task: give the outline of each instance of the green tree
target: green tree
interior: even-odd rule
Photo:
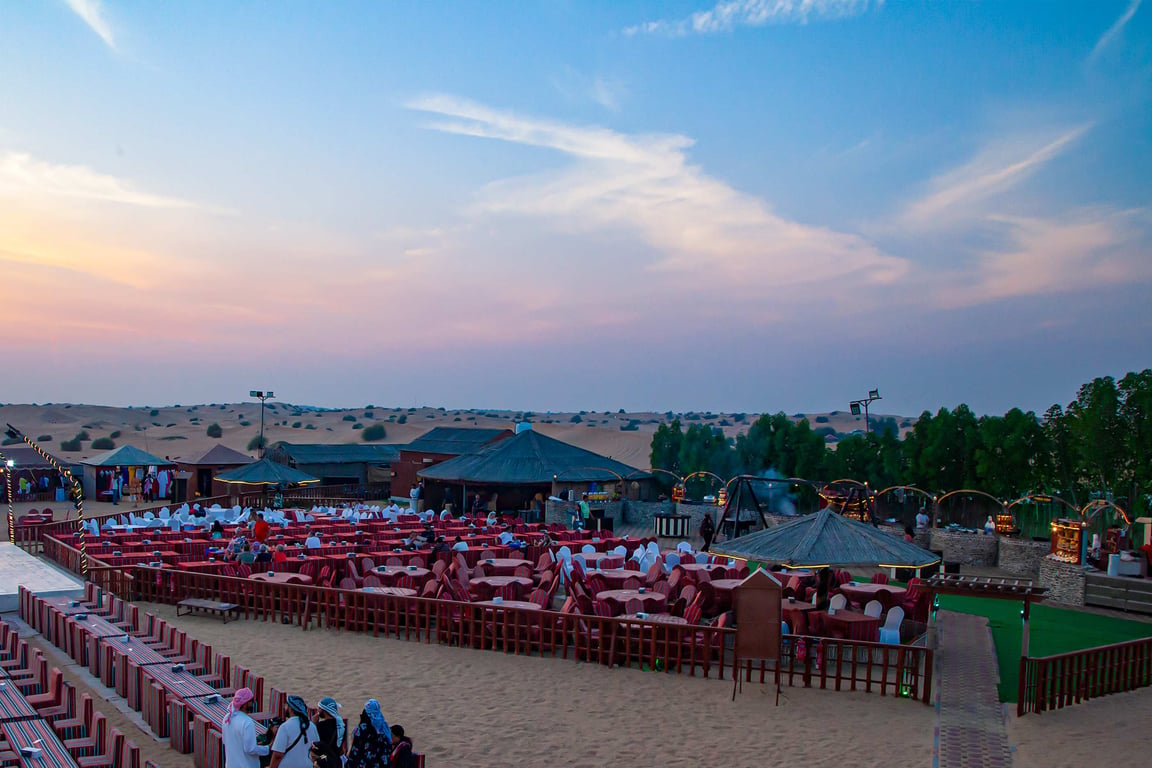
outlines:
[[[1066,412],[1071,418],[1071,428],[1076,447],[1076,457],[1079,473],[1087,482],[1090,487],[1106,494],[1114,492],[1122,478],[1126,450],[1123,419],[1120,412],[1122,401],[1120,392],[1113,377],[1103,377],[1081,386],[1075,401],[1069,404]]]
[[[386,429],[384,425],[378,423],[363,429],[361,436],[363,441],[368,442],[374,442],[386,439]]]
[[[651,442],[650,459],[650,466],[655,469],[666,470],[680,476],[685,475],[680,466],[680,451],[684,436],[682,430],[680,421],[676,419],[669,424],[659,424]],[[666,486],[670,486],[672,482],[668,476],[657,473],[661,483]]]
[[[217,423],[213,423],[206,428],[206,436],[217,439],[222,437],[222,427]]]
[[[1125,435],[1126,479],[1130,489],[1126,492],[1128,507],[1142,515],[1148,512],[1150,505],[1146,495],[1152,488],[1152,369],[1146,369],[1140,372],[1130,372],[1119,381],[1119,388],[1124,401],[1119,410]]]

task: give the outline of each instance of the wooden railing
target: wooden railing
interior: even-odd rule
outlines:
[[[87,571],[81,568],[81,554],[80,550],[54,537],[46,537],[42,543],[44,556],[64,568],[77,575],[82,576],[96,585],[117,595],[131,593],[132,573],[122,568],[117,568],[89,555],[87,559]]]
[[[73,506],[69,502],[67,506],[69,517],[48,523],[28,526],[18,526],[16,530],[18,546],[30,551],[39,551],[46,537],[65,539],[79,529]],[[123,508],[100,514],[85,514],[85,521],[96,520],[101,527],[107,520],[120,517],[131,513],[141,516],[148,512],[158,515],[161,509],[165,507],[175,511],[184,502],[157,502],[147,506],[134,507],[125,504]],[[209,506],[215,503],[225,504],[230,500],[226,495],[199,499],[194,502]]]
[[[1111,694],[1129,691],[1152,685],[1152,637],[1040,658],[1021,657],[1017,709],[1018,717],[1030,712],[1039,713],[1068,706]]]
[[[297,625],[307,630],[313,623],[327,628],[389,636],[412,641],[585,661],[731,679],[735,673],[732,647],[736,630],[706,626],[671,624],[413,597],[400,597],[306,585],[273,583],[250,579],[138,566],[126,570],[133,575],[106,586],[125,600],[172,604],[190,597],[238,604],[245,618]],[[825,638],[786,636],[780,678],[785,685],[880,693],[929,701],[932,681],[932,650],[918,646],[899,646]],[[774,672],[762,662],[741,666],[747,679],[771,682]],[[803,642],[806,653],[797,652]]]

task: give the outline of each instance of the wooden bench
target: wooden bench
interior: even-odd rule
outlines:
[[[177,603],[177,616],[188,615],[198,612],[210,613],[221,616],[226,624],[230,615],[236,612],[241,607],[237,604],[190,598]],[[186,609],[184,613],[180,612],[182,608]]]

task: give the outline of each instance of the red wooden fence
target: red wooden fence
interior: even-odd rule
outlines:
[[[1021,657],[1017,709],[1018,717],[1030,712],[1039,713],[1080,703],[1090,699],[1152,685],[1152,637],[1040,658]]]

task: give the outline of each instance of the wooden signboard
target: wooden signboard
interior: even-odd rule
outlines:
[[[782,630],[781,616],[782,610],[782,585],[770,572],[761,569],[753,572],[733,589],[733,603],[736,621],[734,656],[736,679],[740,680],[740,663],[755,660],[770,662],[778,669],[781,652]]]

